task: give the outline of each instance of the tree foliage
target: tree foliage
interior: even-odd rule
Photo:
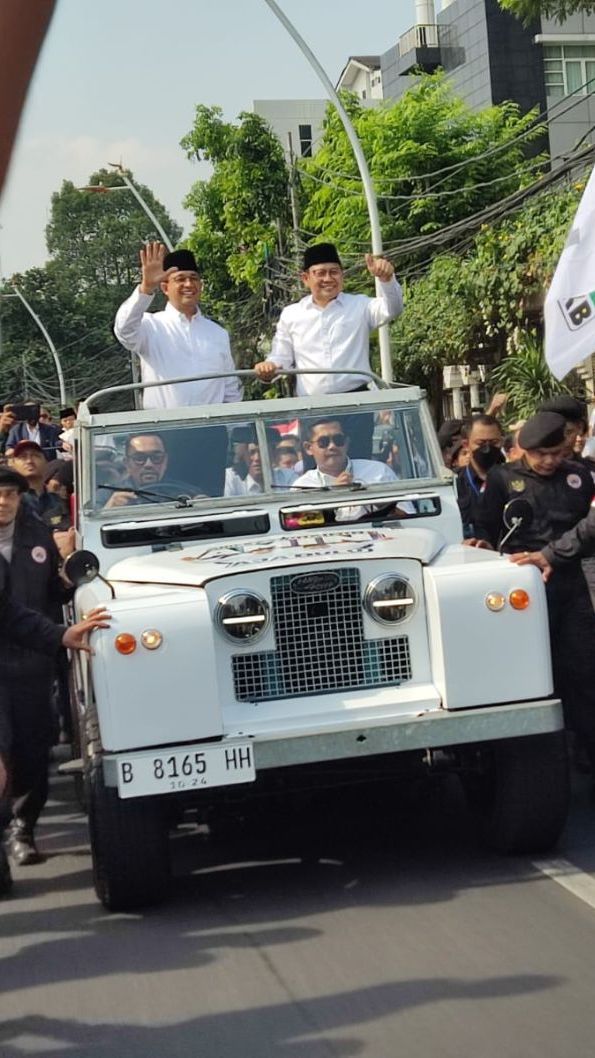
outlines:
[[[11,279],[19,288],[44,324],[58,350],[65,375],[69,400],[82,396],[102,386],[130,380],[129,360],[116,343],[112,331],[113,319],[118,306],[130,293],[139,276],[139,249],[144,240],[160,237],[130,191],[108,193],[82,193],[66,180],[52,198],[51,215],[46,231],[50,259],[45,267],[32,269]],[[59,395],[54,364],[46,342],[35,322],[17,297],[1,299],[2,357],[0,368],[0,395],[13,398],[27,396],[58,404]],[[175,243],[182,231],[147,187],[136,186]],[[118,175],[105,170],[91,174],[89,185],[115,186],[122,183]],[[12,293],[8,283],[5,293]]]
[[[198,105],[193,128],[182,140],[182,146],[189,157],[210,162],[214,172],[208,181],[199,181],[192,187],[185,204],[195,215],[194,226],[186,241],[203,267],[208,282],[207,295],[209,304],[231,329],[237,345],[254,344],[262,326],[266,292],[267,268],[272,255],[285,246],[289,229],[288,171],[283,150],[276,136],[261,117],[252,113],[240,113],[237,123],[223,121],[221,108]]]
[[[527,159],[527,144],[537,143],[543,131],[535,122],[535,112],[523,115],[516,104],[506,103],[475,112],[455,95],[442,72],[424,77],[397,102],[368,109],[352,95],[345,101],[365,153],[378,197],[383,242],[388,247],[399,241],[430,233],[472,214],[526,185],[533,177],[536,159]],[[361,255],[369,245],[369,222],[362,186],[352,150],[336,110],[328,108],[322,142],[313,158],[302,163],[302,181],[306,200],[302,223],[306,230],[337,243],[345,254]]]
[[[551,373],[544,358],[542,342],[533,335],[522,335],[517,345],[491,373],[490,381],[497,389],[507,393],[508,397],[506,412],[510,420],[527,418],[535,413],[543,401],[558,393],[572,393],[572,386],[559,382]]]
[[[542,16],[556,19],[558,22],[562,22],[573,14],[579,13],[590,14],[595,12],[595,0],[498,0],[500,7],[521,20],[526,24],[536,21]]]

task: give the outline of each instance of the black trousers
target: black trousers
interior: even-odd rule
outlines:
[[[595,616],[587,583],[578,563],[577,568],[571,571],[557,570],[546,587],[550,628],[550,638],[555,692],[562,700],[566,726],[578,734],[584,742],[595,767]]]
[[[47,672],[34,675],[24,674],[7,679],[4,673],[0,678],[0,683],[4,688],[4,694],[0,696],[0,727],[8,744],[9,791],[0,813],[4,826],[11,819],[22,823],[27,830],[32,831],[46,802],[48,794],[48,774],[52,729],[51,696],[53,673],[49,667]]]

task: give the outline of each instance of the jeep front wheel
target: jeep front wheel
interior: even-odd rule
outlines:
[[[168,828],[162,805],[146,798],[119,799],[117,789],[105,786],[101,761],[91,763],[86,775],[86,783],[94,882],[96,893],[103,906],[109,911],[123,911],[132,910],[162,901],[167,894],[170,874]]]
[[[487,844],[497,851],[505,853],[530,853],[545,852],[555,845],[564,827],[568,812],[570,793],[569,771],[565,732],[546,734],[501,741],[476,747],[475,769],[463,773],[463,782],[468,802],[478,818],[481,835]]]

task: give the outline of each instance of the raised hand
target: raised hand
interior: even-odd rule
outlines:
[[[163,262],[168,249],[164,244],[157,242],[144,244],[140,252],[140,257],[142,272],[142,277],[140,287],[142,293],[151,295],[155,293],[161,283],[167,280],[169,276],[178,270],[175,266],[164,271]]]
[[[371,275],[383,282],[388,282],[394,275],[394,268],[392,264],[384,258],[370,254],[365,254],[365,260],[366,266]]]

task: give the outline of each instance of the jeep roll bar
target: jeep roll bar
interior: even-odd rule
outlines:
[[[133,392],[155,387],[216,378],[234,377],[258,379],[264,385],[269,385],[278,378],[285,376],[335,374],[366,377],[375,384],[378,389],[387,389],[403,387],[408,388],[408,383],[387,383],[379,376],[372,372],[350,369],[332,372],[328,370],[318,369],[301,370],[297,369],[285,369],[278,372],[273,380],[262,381],[253,369],[243,369],[234,371],[179,377],[157,381],[130,383],[102,389],[91,394],[81,405],[87,406],[103,397],[125,392]]]

